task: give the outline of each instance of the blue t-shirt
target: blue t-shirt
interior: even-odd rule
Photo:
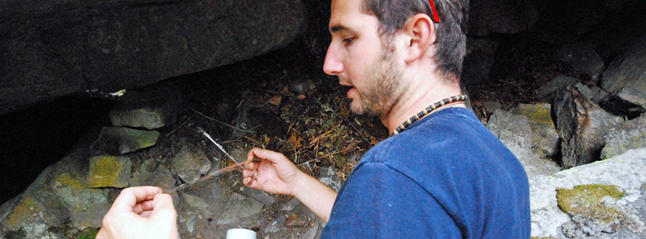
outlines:
[[[384,140],[366,153],[340,190],[332,211],[330,220],[323,232],[322,238],[530,238],[529,184],[525,171],[516,157],[492,134],[477,119],[471,111],[465,108],[447,108],[423,118],[399,134]]]

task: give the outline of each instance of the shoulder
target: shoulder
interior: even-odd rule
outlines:
[[[426,117],[415,123],[401,133],[384,140],[375,146],[365,154],[360,163],[377,162],[384,163],[396,168],[413,163],[423,163],[432,167],[444,160],[449,160],[452,164],[461,163],[455,160],[459,156],[472,156],[468,152],[477,152],[481,148],[494,148],[504,151],[508,151],[484,126],[468,108],[448,108]],[[459,159],[466,159],[474,157],[459,157]],[[513,156],[510,152],[506,155]]]

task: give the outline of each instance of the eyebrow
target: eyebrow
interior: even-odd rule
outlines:
[[[340,25],[336,25],[331,27],[330,28],[330,32],[333,33],[339,32],[341,31],[348,30],[347,27]]]

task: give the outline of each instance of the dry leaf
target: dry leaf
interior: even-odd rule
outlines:
[[[276,106],[279,106],[282,100],[282,97],[278,96],[275,96],[271,98],[268,102],[269,103]]]

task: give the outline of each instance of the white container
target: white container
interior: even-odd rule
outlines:
[[[256,239],[256,232],[251,230],[239,228],[235,228],[237,229],[230,229],[228,230],[226,235],[226,239]]]

